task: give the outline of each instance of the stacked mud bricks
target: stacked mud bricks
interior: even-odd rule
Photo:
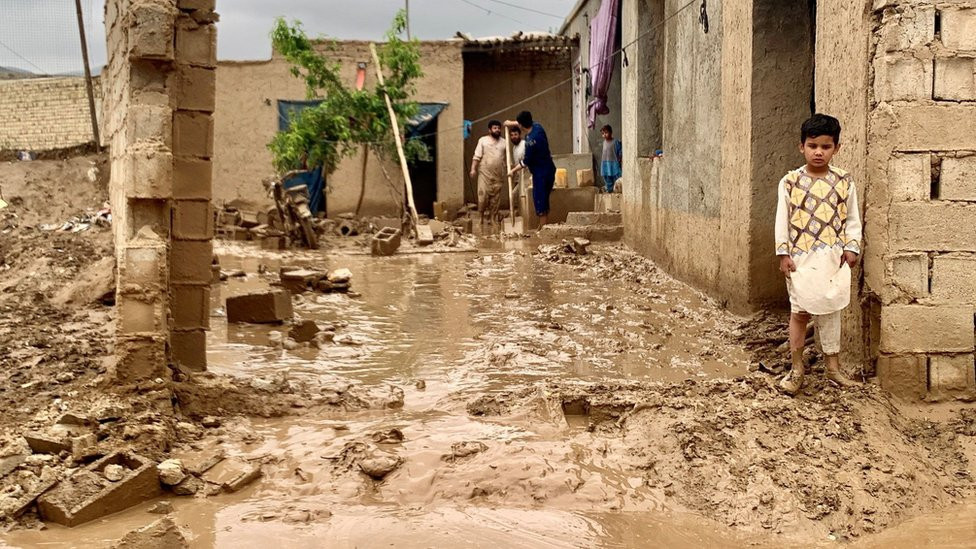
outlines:
[[[874,82],[869,109],[869,185],[866,203],[866,231],[865,282],[870,296],[872,353],[877,359],[877,372],[884,386],[895,393],[912,398],[972,397],[976,386],[976,365],[974,361],[974,311],[976,307],[976,2],[886,2],[879,0],[875,4],[876,29],[873,56]]]
[[[215,0],[108,0],[105,7],[109,60],[104,80],[104,120],[111,147],[111,194],[118,265],[117,301],[119,314],[116,351],[118,378],[126,383],[167,377],[171,365],[193,370],[206,369],[206,331],[208,327],[214,215],[211,206],[212,187],[213,119],[215,96],[216,40]]]

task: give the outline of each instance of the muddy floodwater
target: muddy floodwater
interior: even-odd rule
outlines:
[[[285,418],[250,420],[248,438],[224,442],[228,454],[263,462],[263,479],[239,493],[208,498],[171,498],[177,523],[185,528],[192,547],[699,547],[784,546],[784,537],[744,532],[664,502],[668,484],[651,486],[600,449],[585,415],[555,413],[551,422],[535,414],[483,415],[472,411],[471,402],[515,389],[528,390],[545,380],[593,382],[730,379],[747,373],[749,357],[728,335],[740,320],[681,283],[649,278],[645,287],[604,278],[597,273],[534,258],[535,243],[518,241],[466,253],[414,254],[378,259],[363,255],[277,254],[225,243],[220,253],[223,270],[245,272],[214,288],[208,361],[213,372],[253,379],[330,380],[403,389],[403,407],[362,412],[326,412],[312,406]],[[352,270],[354,295],[306,293],[295,304],[296,315],[336,327],[336,344],[287,350],[277,345],[279,326],[228,325],[223,315],[224,298],[266,288],[281,265],[296,265],[323,270],[343,267]],[[976,538],[976,507],[960,505],[856,541],[863,547],[965,547]],[[146,513],[149,503],[82,527],[11,532],[1,542],[13,547],[101,547],[158,517]],[[371,437],[375,445],[400,457],[403,464],[381,483],[339,473],[336,465],[356,442]],[[837,546],[842,539],[803,539],[795,545]]]

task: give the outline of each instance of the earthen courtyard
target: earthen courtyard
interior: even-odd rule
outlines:
[[[597,194],[591,160],[599,153],[584,120],[590,21],[607,0],[576,2],[557,33],[421,41],[419,98],[433,121],[430,165],[410,164],[430,241],[406,220],[399,160],[348,157],[328,179],[313,250],[274,222],[276,206],[263,181],[276,177],[264,143],[281,128],[281,105],[304,101],[281,56],[255,62],[217,60],[221,6],[210,0],[107,0],[104,15],[107,62],[95,86],[102,143],[89,143],[83,124],[24,123],[35,101],[21,100],[0,144],[0,430],[0,547],[249,547],[276,543],[291,547],[519,547],[964,546],[971,542],[976,451],[974,294],[976,140],[976,6],[965,1],[843,2],[707,2],[709,29],[703,27],[698,2],[622,0],[607,121],[619,126],[625,145],[622,193]],[[843,319],[843,366],[858,386],[846,389],[827,382],[812,329],[805,357],[813,373],[796,399],[775,388],[789,365],[786,294],[774,261],[770,220],[778,177],[797,165],[795,127],[814,108],[842,119],[845,143],[837,158],[859,185],[865,228],[864,249]],[[552,126],[554,156],[569,182],[552,193],[556,224],[536,231],[524,203],[512,202],[527,230],[480,226],[465,172],[471,148],[461,135],[464,120],[514,116],[525,96]],[[56,97],[50,109],[83,113],[87,105],[76,78],[0,81],[0,97]],[[368,42],[349,40],[329,46],[351,82],[369,51]],[[484,93],[485,82],[508,75],[519,85],[498,99]]]

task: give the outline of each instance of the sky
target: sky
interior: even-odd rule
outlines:
[[[269,32],[276,16],[300,20],[309,35],[346,39],[380,39],[387,29],[396,10],[404,6],[404,0],[217,0],[217,9],[221,17],[218,27],[218,58],[229,60],[264,59],[270,57]],[[82,68],[74,0],[2,0],[4,13],[0,20],[0,67],[11,67],[49,74],[78,73]],[[422,39],[443,39],[453,37],[458,30],[476,36],[509,35],[516,31],[557,31],[576,0],[409,0],[412,36]],[[81,0],[92,65],[99,68],[106,60],[103,18],[104,0]]]

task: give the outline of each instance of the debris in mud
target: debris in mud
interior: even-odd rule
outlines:
[[[32,452],[43,454],[59,454],[63,452],[71,450],[71,444],[60,438],[50,436],[37,432],[30,432],[23,435],[25,440]]]
[[[113,545],[111,549],[177,549],[190,547],[188,541],[171,517],[166,516],[144,527],[132,531],[127,534],[117,543]]]
[[[297,294],[309,291],[315,291],[323,293],[347,293],[351,292],[352,274],[348,269],[339,269],[329,272],[318,271],[291,267],[281,267],[279,275],[280,284],[291,292]]]
[[[434,236],[431,227],[428,225],[418,225],[416,228],[417,235],[416,240],[417,245],[421,246],[425,246],[430,245],[434,243]]]
[[[359,461],[359,467],[368,476],[376,480],[381,480],[398,468],[403,463],[403,459],[394,454],[379,451],[375,451],[370,456],[363,458]]]
[[[294,324],[289,331],[289,337],[299,343],[309,342],[315,339],[319,332],[321,331],[315,321],[311,320],[304,320]]]
[[[273,502],[271,507],[264,503],[261,508],[255,511],[246,513],[241,516],[241,520],[247,522],[259,522],[278,521],[288,524],[306,524],[328,519],[333,513],[323,506],[312,503]]]
[[[571,240],[563,240],[561,244],[564,252],[579,255],[586,255],[591,242],[588,239],[576,237]]]
[[[401,244],[401,230],[390,227],[385,227],[373,235],[371,241],[371,253],[375,256],[386,256],[393,255],[399,248]]]
[[[160,501],[153,505],[148,511],[149,513],[154,514],[168,514],[173,512],[173,506],[171,502],[167,501]]]
[[[159,479],[161,483],[168,486],[172,486],[181,483],[186,477],[186,473],[180,460],[176,459],[168,459],[157,465],[157,470],[159,474]]]
[[[477,441],[467,441],[452,444],[451,449],[451,454],[446,454],[442,456],[442,460],[452,462],[486,451],[489,448],[484,443]]]
[[[386,444],[397,444],[403,442],[404,436],[401,430],[396,428],[385,431],[376,432],[371,435],[372,440],[377,443]]]
[[[569,445],[599,449],[600,458],[631,475],[638,475],[652,492],[676,505],[698,512],[722,523],[752,531],[809,532],[816,538],[832,533],[851,538],[871,533],[932,508],[958,502],[975,488],[972,477],[955,473],[968,469],[958,434],[902,416],[880,389],[869,384],[843,391],[817,379],[807,394],[796,400],[780,396],[767,376],[753,375],[729,380],[687,381],[672,383],[552,383],[480,397],[467,405],[472,415],[528,413],[535,421],[551,419],[554,408],[588,417],[592,429],[575,433]]]
[[[126,473],[126,469],[122,465],[116,464],[107,465],[103,471],[105,478],[111,482],[116,482],[120,481],[124,477]]]
[[[202,475],[202,479],[208,483],[220,486],[225,490],[229,492],[236,492],[242,489],[252,482],[258,479],[261,475],[261,467],[236,458],[222,460],[216,465],[208,470]]]
[[[157,474],[153,463],[145,458],[131,453],[114,453],[76,472],[59,483],[56,488],[38,498],[38,508],[42,519],[68,526],[75,526],[127,508],[157,496],[161,491]],[[121,465],[127,470],[123,479],[114,482],[107,479],[103,472],[107,465]]]
[[[252,293],[238,296],[228,297],[226,301],[227,321],[233,323],[279,324],[291,319],[293,314],[290,292],[283,290],[272,290],[272,291]]]

